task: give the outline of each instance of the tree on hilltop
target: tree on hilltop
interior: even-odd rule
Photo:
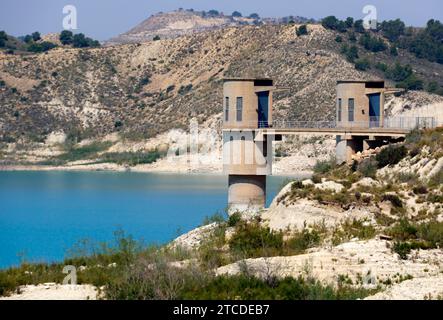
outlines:
[[[41,36],[39,32],[34,32],[33,34],[32,32],[32,37],[34,41],[37,41],[41,39]]]
[[[73,43],[73,33],[71,31],[67,30],[63,30],[60,34],[59,39],[63,45],[69,45]]]

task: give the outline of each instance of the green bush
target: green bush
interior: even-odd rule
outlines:
[[[383,35],[392,42],[394,42],[398,40],[400,36],[402,36],[405,32],[405,26],[404,22],[399,19],[395,19],[397,20],[384,21],[380,24],[380,28],[382,32]]]
[[[371,37],[370,33],[366,33],[360,38],[359,42],[364,48],[372,52],[378,52],[383,51],[387,49],[387,47],[384,41],[383,40],[376,37]]]
[[[210,216],[206,216],[203,221],[202,225],[204,226],[207,225],[214,223],[221,223],[225,222],[225,217],[222,213],[218,212],[217,212]]]
[[[179,88],[178,92],[180,95],[184,95],[188,93],[192,90],[193,86],[192,84],[189,84],[185,86],[183,85]]]
[[[358,48],[354,45],[350,47],[349,48],[346,44],[344,45],[343,45],[341,49],[341,53],[345,55],[348,62],[353,62],[360,57],[359,56]]]
[[[397,240],[402,241],[413,239],[417,239],[418,228],[407,220],[406,219],[402,219],[399,223],[392,227],[388,230],[388,234]]]
[[[375,178],[376,176],[377,169],[378,165],[377,161],[376,161],[372,158],[366,158],[368,159],[364,159],[357,167],[357,171],[361,173],[362,175],[366,177]]]
[[[31,36],[32,36],[33,41],[37,41],[41,40],[41,35],[40,33],[36,31],[37,32],[33,32]]]
[[[411,250],[417,250],[419,249],[426,250],[434,248],[430,243],[425,241],[419,240],[411,240],[413,241],[401,242],[395,242],[393,248],[392,248],[394,252],[398,254],[401,259],[405,260],[407,259],[407,255],[410,254]]]
[[[418,185],[413,187],[413,192],[418,195],[423,194],[427,194],[428,192],[428,190],[426,186],[422,185]]]
[[[72,31],[67,30],[63,30],[60,34],[59,38],[60,42],[64,45],[68,45],[72,44],[73,40],[73,35]]]
[[[251,223],[243,222],[245,223],[238,224],[234,234],[229,241],[229,245],[232,251],[243,254],[247,257],[271,256],[280,254],[283,247],[283,234],[280,232],[271,231],[269,227],[263,227],[257,222],[249,222]]]
[[[319,232],[315,230],[309,230],[305,227],[302,231],[293,233],[290,239],[285,243],[285,247],[290,251],[290,254],[299,254],[304,252],[305,250],[319,245],[321,241],[321,236]]]
[[[221,276],[212,278],[201,287],[197,287],[202,283],[194,283],[186,287],[181,297],[182,299],[197,300],[349,300],[360,299],[374,293],[376,290],[369,290],[361,288],[355,288],[345,285],[341,285],[336,288],[332,286],[325,286],[318,281],[311,278],[305,279],[301,277],[297,278],[287,277],[283,279],[261,279],[254,277],[243,275],[235,276]]]
[[[427,22],[426,28],[418,32],[413,34],[409,37],[403,41],[401,41],[401,45],[417,56],[415,57],[426,59],[432,62],[443,63],[443,45],[441,41],[443,34],[443,24],[437,20],[432,19]]]
[[[423,132],[422,131],[418,129],[414,129],[408,133],[407,134],[405,138],[405,143],[408,144],[418,144],[421,140],[423,136]]]
[[[341,225],[336,227],[333,231],[332,243],[335,245],[348,241],[353,238],[357,238],[360,240],[372,239],[375,236],[376,232],[375,228],[371,225],[366,223],[367,222],[363,220],[353,219],[346,219]]]
[[[348,36],[349,41],[355,43],[357,41],[357,37],[356,37],[355,33],[350,33],[349,38]]]
[[[421,90],[424,88],[424,84],[423,80],[419,79],[415,74],[411,74],[411,75],[407,77],[407,78],[400,82],[396,85],[399,88],[403,88],[409,90]]]
[[[307,26],[305,25],[301,25],[297,30],[296,32],[297,36],[301,36],[309,34],[308,33]]]
[[[48,51],[58,46],[50,42],[44,41],[45,42],[37,43],[32,43],[29,45],[27,50],[30,52],[39,53]]]
[[[0,48],[2,48],[6,46],[6,42],[8,41],[8,37],[6,33],[4,31],[0,31]]]
[[[322,26],[327,29],[335,30],[341,32],[346,32],[347,28],[347,23],[338,19],[334,16],[329,16],[322,19]]]
[[[231,227],[235,227],[241,220],[242,222],[241,213],[239,212],[235,212],[235,213],[229,216],[228,221],[228,226]]]
[[[95,142],[93,143],[79,147],[72,146],[68,146],[67,152],[58,156],[53,160],[66,161],[64,162],[73,161],[88,159],[92,159],[98,157],[98,153],[104,151],[109,148],[113,144],[110,142]]]
[[[206,268],[206,270],[212,270],[225,264],[229,263],[229,256],[221,248],[225,247],[226,241],[226,224],[218,224],[204,241],[200,245],[198,249],[198,256],[201,261],[202,267]]]
[[[418,227],[418,237],[422,239],[431,243],[433,248],[434,247],[442,247],[443,245],[443,222],[434,221],[430,221],[430,222],[420,224]]]
[[[393,251],[398,254],[401,259],[405,260],[407,259],[407,255],[410,254],[412,247],[410,243],[404,242],[395,242],[393,247]]]
[[[390,51],[390,55],[395,57],[398,56],[398,51],[397,47],[393,46],[391,46]]]
[[[149,255],[141,257],[135,261],[134,265],[126,269],[124,273],[119,277],[111,279],[106,285],[105,290],[105,298],[111,300],[174,300],[181,299],[187,286],[202,286],[207,282],[206,277],[210,276],[197,267],[178,268],[169,264],[174,260],[166,254],[158,251]]]
[[[439,83],[435,81],[431,81],[427,84],[426,89],[428,92],[440,95],[443,95],[443,87],[438,84]]]
[[[135,166],[141,164],[149,164],[155,162],[163,156],[163,154],[156,150],[145,152],[137,151],[139,152],[130,152],[110,153],[106,153],[100,156],[100,161],[103,162],[118,163],[116,164],[122,165]]]
[[[363,20],[359,19],[354,22],[354,30],[358,33],[365,33],[366,31],[364,27]]]
[[[313,169],[314,173],[320,174],[324,174],[330,171],[334,168],[336,167],[336,162],[334,158],[330,158],[332,159],[321,161],[317,161]]]
[[[413,224],[405,219],[402,219],[399,223],[389,229],[388,234],[393,237],[396,242],[394,244],[393,251],[399,254],[402,259],[406,259],[411,250],[420,249],[424,250],[441,247],[443,244],[443,222],[431,221],[419,224]]]
[[[411,66],[409,65],[403,66],[399,63],[397,62],[394,66],[389,68],[386,72],[386,76],[390,79],[395,81],[400,82],[405,80],[413,74],[413,71]]]
[[[387,201],[391,202],[392,205],[397,208],[402,208],[403,206],[403,202],[397,195],[393,194],[384,194],[382,197],[382,201]]]
[[[95,47],[99,47],[100,45],[100,43],[96,40],[90,39],[92,38],[87,37],[82,33],[78,33],[80,34],[75,34],[72,39],[72,44],[74,48],[80,48]]]
[[[412,185],[416,183],[418,181],[419,177],[415,172],[402,172],[396,175],[396,181],[400,182],[401,183],[407,183]]]
[[[443,195],[438,195],[433,193],[429,193],[431,194],[428,194],[426,201],[433,203],[441,203],[439,204],[443,203]]]
[[[364,58],[360,59],[355,60],[355,66],[356,70],[365,71],[371,68],[371,65],[368,59]]]
[[[8,276],[7,272],[3,271],[0,271],[0,296],[4,296],[9,294],[16,290],[16,288],[20,285],[15,281],[14,281],[13,277]]]
[[[401,161],[404,157],[406,157],[408,152],[407,151],[406,147],[403,145],[397,146],[391,145],[386,148],[382,149],[378,155],[377,153],[376,160],[378,164],[378,168],[382,168],[388,165],[394,165]]]
[[[375,64],[375,68],[383,72],[386,72],[388,70],[388,66],[384,63],[378,62]]]
[[[436,174],[431,177],[429,181],[429,185],[432,187],[438,187],[443,185],[443,169],[442,167]]]

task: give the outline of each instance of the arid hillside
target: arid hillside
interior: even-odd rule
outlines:
[[[27,55],[0,55],[0,139],[6,143],[21,140],[44,141],[51,132],[61,130],[73,137],[80,139],[101,136],[118,131],[122,136],[137,140],[172,129],[188,127],[189,118],[196,117],[201,124],[221,112],[222,78],[227,77],[258,76],[274,78],[280,89],[275,95],[275,118],[329,120],[334,118],[335,83],[339,79],[370,79],[382,77],[375,70],[359,71],[340,54],[340,44],[336,42],[336,32],[324,29],[321,25],[308,25],[308,35],[296,36],[298,25],[273,25],[232,27],[169,39],[132,44],[90,49],[57,48],[43,54]],[[422,77],[443,72],[443,65],[418,59],[406,52],[400,50],[398,60],[410,62]],[[414,108],[424,104],[437,103],[443,100],[440,96],[410,91],[407,99],[401,98],[394,106],[397,113],[405,106],[410,106],[409,100],[414,98]],[[387,63],[395,61],[386,57]]]
[[[215,14],[181,9],[179,10],[165,13],[161,12],[153,15],[146,19],[130,30],[118,36],[113,38],[106,42],[107,45],[117,44],[138,43],[152,40],[156,37],[162,38],[174,38],[180,36],[206,31],[229,27],[251,24],[261,23],[261,18],[235,17],[221,14],[217,12]]]

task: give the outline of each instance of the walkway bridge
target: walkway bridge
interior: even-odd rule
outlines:
[[[270,124],[266,122],[251,123],[256,129],[255,141],[266,141],[268,136],[275,141],[281,141],[283,135],[329,135],[336,136],[337,148],[336,156],[338,161],[351,163],[353,155],[357,152],[377,147],[390,142],[394,142],[403,140],[409,132],[415,129],[434,128],[438,125],[433,117],[393,117],[382,119],[373,119],[369,122],[360,121],[356,122],[339,123],[335,121],[303,121],[275,120]],[[230,129],[231,132],[237,129]]]
[[[345,80],[337,82],[337,92],[335,104],[331,104],[329,112],[334,111],[336,121],[296,121],[274,118],[272,112],[273,92],[275,88],[272,79],[260,78],[234,78],[224,80],[223,89],[223,152],[224,171],[229,177],[228,205],[232,210],[237,209],[242,210],[253,207],[260,208],[264,206],[266,197],[266,176],[272,173],[272,152],[268,152],[272,146],[272,141],[282,140],[283,135],[327,135],[336,137],[336,162],[352,162],[356,152],[372,149],[393,142],[402,141],[411,130],[436,127],[437,123],[433,117],[388,117],[385,113],[385,96],[398,90],[386,88],[384,81],[361,81]]]
[[[252,122],[248,123],[247,127],[255,128],[258,133],[255,140],[261,142],[264,135],[272,136],[293,135],[326,135],[364,137],[371,139],[387,137],[394,138],[403,138],[411,131],[415,129],[434,128],[438,125],[433,117],[391,117],[381,121],[373,119],[371,122],[349,122],[344,124],[333,121],[304,121],[274,120],[271,125],[267,122]],[[241,129],[230,128],[229,131],[245,131],[244,125]]]
[[[381,120],[379,119],[373,119],[367,123],[362,121],[343,123],[339,123],[336,121],[300,121],[274,120],[271,125],[266,122],[262,122],[251,124],[258,128],[264,135],[275,134],[287,135],[290,134],[307,134],[330,135],[344,135],[378,137],[388,136],[401,138],[414,129],[434,128],[438,125],[433,117],[392,117]]]

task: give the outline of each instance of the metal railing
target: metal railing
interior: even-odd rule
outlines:
[[[376,130],[380,128],[391,129],[408,130],[430,128],[435,128],[437,124],[434,117],[391,117],[387,118],[375,117],[370,117],[369,121],[343,121],[339,122],[335,121],[304,121],[282,120],[278,119],[270,123],[262,121],[259,122],[255,121],[244,121],[237,124],[241,127],[260,128],[285,129],[337,129],[346,128]]]

